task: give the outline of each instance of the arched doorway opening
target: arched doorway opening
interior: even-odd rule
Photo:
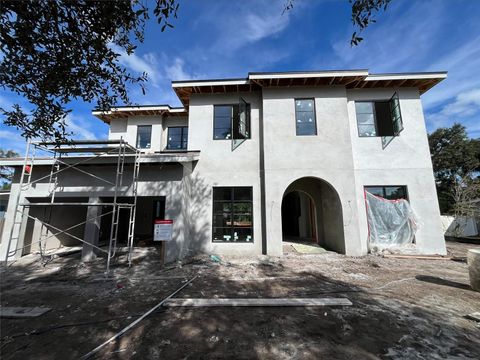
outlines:
[[[312,198],[306,193],[295,190],[285,195],[285,196],[282,202],[282,224],[283,234],[285,239],[309,241],[310,242],[317,242],[316,229],[316,225],[315,204]]]
[[[305,177],[292,182],[285,191],[282,201],[282,235],[284,241],[293,241],[311,243],[315,243],[326,249],[335,251],[341,253],[345,253],[345,244],[343,224],[342,206],[339,195],[333,187],[327,182],[321,179],[312,177]]]

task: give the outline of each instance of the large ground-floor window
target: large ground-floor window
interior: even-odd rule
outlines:
[[[253,214],[252,191],[252,187],[213,187],[213,225],[212,238],[213,242],[253,242]]]
[[[365,190],[369,192],[370,194],[374,195],[390,200],[394,200],[403,199],[408,200],[407,186],[365,186]]]

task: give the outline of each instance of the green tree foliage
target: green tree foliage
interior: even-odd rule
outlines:
[[[119,62],[119,49],[129,54],[133,53],[138,43],[143,41],[146,21],[153,15],[163,29],[170,27],[169,18],[176,17],[178,8],[177,0],[157,0],[150,2],[131,0],[101,1],[77,0],[73,1],[63,0],[1,0],[0,12],[0,86],[22,96],[28,101],[29,105],[25,108],[16,103],[11,110],[0,109],[4,117],[4,123],[19,128],[26,138],[39,137],[47,139],[64,140],[69,135],[66,129],[66,115],[71,111],[67,107],[72,100],[82,100],[86,102],[96,102],[99,108],[105,109],[119,102],[129,103],[127,88],[128,84],[144,84],[148,75],[133,76]]]
[[[466,129],[463,125],[456,123],[451,128],[440,128],[428,136],[434,173],[436,181],[441,213],[450,213],[454,207],[455,202],[452,193],[453,189],[457,186],[460,180],[464,183],[469,182],[478,176],[480,169],[480,139],[470,139],[467,134]]]

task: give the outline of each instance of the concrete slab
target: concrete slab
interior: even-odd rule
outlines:
[[[315,244],[316,245],[311,245],[299,243],[290,243],[293,248],[299,253],[306,254],[316,254],[325,253],[326,251],[325,249]]]

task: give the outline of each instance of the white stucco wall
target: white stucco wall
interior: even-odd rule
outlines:
[[[115,119],[111,121],[109,135],[109,139],[120,139],[121,137],[133,146],[136,146],[138,126],[147,125],[152,125],[151,140],[151,147],[148,149],[142,149],[143,152],[148,153],[163,151],[167,145],[167,130],[169,126],[188,126],[188,118],[181,116],[140,116],[136,117],[131,117],[124,119]]]
[[[366,248],[368,237],[368,229],[365,204],[363,197],[364,186],[375,185],[406,185],[411,206],[421,220],[421,225],[415,237],[418,252],[426,254],[445,254],[446,252],[435,185],[421,100],[417,89],[403,88],[398,91],[404,130],[386,148],[382,150],[381,137],[359,137],[356,124],[355,101],[376,100],[388,100],[394,94],[395,89],[361,89],[348,91],[348,108],[354,166],[355,170],[355,184],[357,195],[358,218],[362,248],[362,252],[366,252]]]
[[[293,181],[304,177],[313,177],[323,180],[332,186],[339,195],[342,206],[343,222],[346,254],[359,255],[363,253],[359,238],[357,219],[357,206],[351,143],[347,108],[346,93],[344,87],[319,87],[315,88],[303,88],[263,89],[263,111],[265,142],[266,206],[267,215],[268,253],[279,256],[282,252],[281,204],[285,190]],[[317,135],[307,136],[296,136],[294,98],[315,98],[315,104],[317,128]]]
[[[191,97],[189,111],[189,149],[196,149],[201,150],[200,159],[193,172],[189,177],[191,189],[190,210],[189,216],[192,240],[192,246],[201,244],[202,251],[209,253],[224,254],[261,254],[262,239],[261,228],[260,188],[259,167],[259,124],[261,113],[261,103],[260,94],[256,93],[246,94],[210,95],[195,95]],[[212,190],[213,186],[248,186],[253,188],[253,243],[222,243],[212,242]],[[233,151],[231,140],[213,140],[213,127],[214,105],[231,104],[238,104],[241,95],[251,106],[251,137]]]

